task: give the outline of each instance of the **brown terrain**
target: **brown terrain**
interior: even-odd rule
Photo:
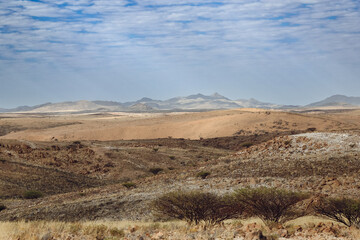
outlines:
[[[152,213],[148,205],[155,198],[166,192],[179,189],[201,189],[218,193],[226,193],[245,186],[263,186],[310,192],[315,200],[318,196],[344,196],[360,198],[360,109],[310,110],[299,112],[287,112],[253,109],[240,109],[195,113],[185,113],[127,114],[123,113],[68,115],[0,114],[0,200],[7,208],[0,212],[0,221],[39,220],[72,222],[77,221],[153,221],[158,220]],[[197,239],[196,230],[192,233],[195,238],[190,237],[189,232],[181,237],[168,230],[160,231],[144,227],[137,230],[125,229],[128,239],[138,239],[151,230],[151,237],[142,239]],[[357,239],[347,234],[344,226],[336,226],[323,220],[323,225],[317,226],[312,234],[321,237],[313,239]],[[259,228],[255,225],[244,225],[238,232],[236,224],[228,227],[228,231],[217,229],[219,239],[235,238],[235,231],[240,240],[248,233]],[[42,191],[44,197],[32,200],[22,198],[23,193],[28,190]],[[298,235],[294,233],[292,239],[306,239],[309,229]],[[204,179],[195,176],[202,170],[211,174]],[[133,182],[137,187],[128,189],[122,185],[126,182]],[[162,168],[158,174],[152,173],[151,168]],[[206,232],[202,239],[210,239]],[[338,235],[331,232],[335,227]]]

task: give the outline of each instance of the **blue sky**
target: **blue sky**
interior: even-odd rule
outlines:
[[[156,0],[75,0],[71,1],[57,0],[12,0],[0,2],[0,108],[82,99],[125,101],[138,99],[145,96],[157,99],[164,99],[198,93],[210,94],[218,92],[232,99],[253,98],[268,102],[288,104],[306,104],[337,93],[352,96],[360,96],[360,0],[303,0],[226,0],[222,1]]]

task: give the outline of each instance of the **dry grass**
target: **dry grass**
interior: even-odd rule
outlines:
[[[0,240],[10,240],[14,239],[21,240],[32,240],[47,239],[46,236],[52,237],[55,239],[71,239],[75,240],[80,239],[122,239],[126,234],[130,234],[138,231],[149,232],[153,232],[160,229],[167,231],[179,230],[180,231],[185,231],[188,227],[185,222],[168,222],[164,223],[150,222],[113,221],[74,222],[74,223],[40,221],[28,222],[21,221],[19,222],[0,222]]]
[[[261,220],[254,218],[242,221],[236,220],[225,221],[224,225],[220,225],[209,228],[202,226],[191,226],[182,221],[164,222],[142,222],[120,221],[103,221],[81,222],[68,223],[62,222],[47,222],[43,221],[31,222],[0,222],[0,240],[29,240],[52,239],[91,240],[105,239],[109,240],[122,239],[139,239],[141,236],[144,239],[183,239],[242,239],[253,232],[260,231],[266,236],[271,236],[275,239],[292,239],[296,240],[305,239],[359,239],[360,235],[360,230],[353,228],[347,228],[316,217],[304,217],[289,222],[284,226],[279,226],[272,228],[265,226]],[[285,232],[287,233],[286,237],[280,236]]]

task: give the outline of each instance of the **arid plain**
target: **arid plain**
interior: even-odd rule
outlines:
[[[320,108],[316,109],[278,110],[242,109],[179,113],[122,113],[118,112],[83,114],[4,113],[0,115],[0,198],[6,209],[0,212],[0,221],[9,221],[0,223],[0,238],[7,239],[200,239],[245,239],[251,239],[248,233],[260,227],[264,233],[275,235],[279,238],[304,239],[355,239],[360,236],[358,230],[345,228],[323,219],[313,218],[292,232],[285,228],[273,230],[259,224],[231,223],[208,230],[186,226],[179,222],[155,224],[159,220],[152,212],[148,204],[157,197],[172,190],[200,189],[217,193],[227,193],[245,186],[262,186],[309,192],[313,196],[311,201],[320,196],[346,196],[360,198],[360,109]],[[23,193],[30,190],[42,192],[43,197],[36,199],[23,199]],[[202,170],[211,174],[203,179],[196,176]],[[111,234],[111,229],[121,230],[121,235]],[[135,187],[127,188],[123,183],[132,183]],[[161,169],[156,175],[150,169]],[[35,229],[31,236],[29,228]]]

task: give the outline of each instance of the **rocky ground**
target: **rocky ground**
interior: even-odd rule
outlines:
[[[85,175],[86,179],[82,183],[94,184],[90,188],[83,186],[75,190],[68,189],[68,193],[56,194],[50,193],[44,198],[35,200],[11,199],[4,200],[8,208],[0,213],[0,220],[18,220],[22,219],[35,220],[60,220],[60,221],[109,219],[114,220],[154,220],[148,205],[152,200],[164,193],[173,190],[202,189],[219,193],[226,193],[242,187],[255,187],[262,186],[283,188],[298,191],[310,192],[315,197],[327,195],[338,196],[359,197],[360,182],[359,175],[360,167],[359,150],[360,138],[358,134],[344,133],[320,133],[314,132],[287,136],[277,137],[271,140],[248,147],[236,152],[214,148],[202,147],[189,149],[179,142],[172,142],[171,152],[164,152],[165,140],[155,152],[151,141],[151,148],[145,148],[148,153],[167,160],[156,162],[165,169],[156,175],[148,172],[149,166],[155,166],[152,161],[142,171],[148,175],[141,177],[136,177],[131,179],[137,188],[126,189],[121,183],[111,179],[111,170],[108,176],[101,179]],[[186,156],[197,151],[203,157],[194,162]],[[211,174],[207,178],[202,179],[196,176],[199,171],[207,171]],[[180,159],[184,159],[185,164],[180,163],[171,169],[165,167]],[[145,164],[139,156],[139,162],[135,162],[135,158],[128,164],[137,168],[139,164]],[[78,153],[89,152],[88,147],[80,147],[75,143]],[[61,146],[59,151],[71,151],[73,144]],[[78,185],[76,178],[63,186]],[[177,151],[183,153],[176,155],[175,159],[169,158]],[[125,148],[118,150],[119,146],[114,148],[121,152],[126,152]],[[46,168],[48,172],[54,168]],[[72,177],[79,176],[73,173]],[[3,164],[8,164],[6,159]],[[140,148],[146,146],[140,144]],[[208,150],[205,155],[204,149]],[[78,169],[79,173],[84,170]],[[101,187],[95,186],[100,183]]]
[[[358,131],[337,131],[319,132],[314,129],[292,131],[284,130],[268,133],[246,134],[238,133],[229,137],[201,139],[197,140],[166,138],[162,139],[103,141],[80,141],[62,142],[58,141],[42,142],[19,140],[0,140],[0,202],[8,207],[0,213],[0,221],[40,220],[73,222],[78,221],[115,221],[124,220],[153,222],[161,219],[151,213],[150,202],[167,191],[197,189],[219,193],[229,193],[238,188],[266,186],[308,192],[312,195],[310,202],[321,196],[343,196],[360,198],[360,135]],[[359,239],[359,231],[328,223],[324,224],[315,223],[310,226],[284,226],[274,229],[256,225],[236,224],[215,227],[207,230],[189,227],[135,227],[120,228],[123,239],[260,239],[261,233],[271,239]],[[70,231],[64,235],[53,235],[53,239],[96,239],[96,235],[78,235]],[[37,190],[44,193],[44,197],[37,199],[23,199],[22,194],[28,190]],[[204,170],[210,174],[204,180],[196,175]],[[136,187],[126,188],[123,182],[132,182]],[[162,168],[157,175],[151,172],[151,168]],[[107,229],[110,239],[116,239]]]

